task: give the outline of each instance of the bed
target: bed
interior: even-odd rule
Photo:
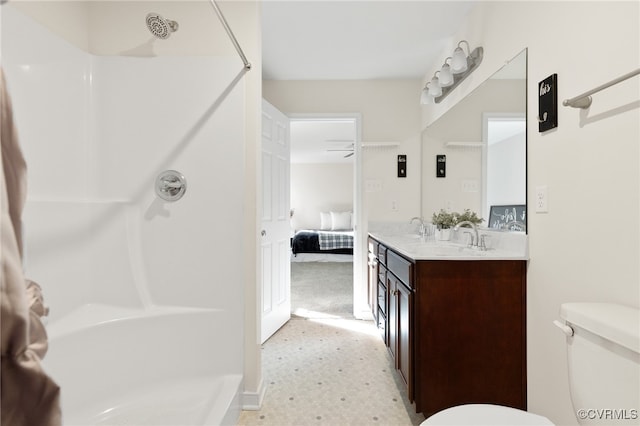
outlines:
[[[292,261],[353,261],[353,230],[341,231],[315,230],[306,229],[297,231],[291,241],[292,257]]]

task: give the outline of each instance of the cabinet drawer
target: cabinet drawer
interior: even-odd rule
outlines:
[[[385,267],[385,266],[379,264],[378,267],[378,279],[386,288],[386,276],[387,270]]]
[[[393,273],[397,277],[408,287],[413,290],[412,270],[413,264],[404,258],[394,252],[390,250],[387,253],[387,269]]]
[[[386,343],[387,342],[386,329],[386,322],[387,322],[385,314],[383,312],[379,311],[377,325],[378,327],[384,342]]]
[[[387,248],[381,244],[379,244],[378,249],[378,260],[380,264],[386,265],[387,263]]]
[[[387,297],[387,292],[385,287],[379,282],[378,285],[378,309],[386,315]]]
[[[377,256],[379,243],[376,241],[370,238],[368,240],[368,252],[372,254],[374,255],[372,256]]]

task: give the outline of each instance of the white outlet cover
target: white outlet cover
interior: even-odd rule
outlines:
[[[548,213],[548,189],[546,185],[536,186],[535,209],[536,213]]]

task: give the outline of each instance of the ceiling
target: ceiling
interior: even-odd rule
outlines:
[[[430,70],[434,70],[444,61],[443,50],[460,27],[473,5],[473,1],[434,1],[424,0],[402,1],[343,1],[333,0],[289,1],[267,0],[262,3],[263,80],[353,80],[376,79],[421,79]],[[345,157],[356,138],[356,128],[353,120],[293,120],[291,124],[291,163],[350,163],[354,156]]]
[[[433,1],[425,0],[403,1],[344,1],[330,0],[308,1],[287,1],[267,0],[262,3],[263,78],[269,80],[329,80],[362,79],[420,78],[432,68],[436,68],[443,61],[442,50],[450,42],[449,38],[457,32],[473,5],[474,1]]]
[[[353,163],[353,148],[356,138],[356,123],[354,118],[321,118],[319,119],[292,119],[290,125],[291,153],[291,163]]]

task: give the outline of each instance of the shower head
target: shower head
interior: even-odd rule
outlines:
[[[164,18],[160,15],[156,13],[149,13],[146,17],[146,23],[149,30],[154,36],[160,39],[166,39],[174,32],[178,30],[178,22],[170,20]]]

